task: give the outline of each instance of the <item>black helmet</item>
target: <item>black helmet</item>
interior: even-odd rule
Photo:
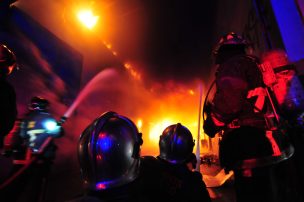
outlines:
[[[29,108],[31,110],[36,110],[43,111],[47,109],[49,105],[49,101],[43,98],[38,96],[34,96],[31,100],[31,102]]]
[[[10,74],[16,66],[16,58],[13,52],[4,45],[2,43],[0,46],[0,76],[5,76]]]
[[[249,44],[244,38],[237,34],[233,32],[229,32],[231,33],[226,34],[221,37],[219,41],[215,47],[213,51],[214,55],[217,55],[223,47],[240,47],[244,48]]]
[[[169,126],[165,129],[160,137],[159,144],[160,153],[159,158],[174,164],[180,164],[185,162],[188,160],[192,153],[194,145],[194,141],[191,132],[184,126],[183,126],[179,123],[172,125]]]
[[[143,142],[136,126],[131,120],[114,112],[107,112],[103,114],[87,127],[81,135],[78,145],[78,154],[81,170],[81,172],[85,187],[90,190],[103,190],[124,185],[136,179],[139,173],[139,168],[140,146]]]

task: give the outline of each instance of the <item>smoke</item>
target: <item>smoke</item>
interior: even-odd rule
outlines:
[[[17,61],[19,62],[20,69],[13,73],[11,80],[16,89],[18,108],[18,115],[21,119],[27,111],[27,107],[30,101],[33,96],[40,96],[49,100],[51,104],[51,110],[55,117],[60,116],[62,113],[65,107],[63,103],[61,103],[61,96],[67,93],[65,83],[53,70],[52,66],[42,56],[38,48],[28,40],[24,37],[19,41],[23,48],[18,50],[18,55],[22,55],[24,57],[18,57]]]
[[[56,183],[67,183],[80,176],[75,170],[79,171],[77,156],[77,147],[79,136],[90,123],[101,114],[107,111],[114,111],[131,119],[139,128],[143,135],[142,155],[158,155],[158,143],[159,137],[165,128],[172,124],[180,123],[189,128],[195,138],[198,127],[199,88],[198,90],[199,79],[203,71],[195,69],[202,64],[199,59],[201,44],[197,49],[195,64],[188,65],[193,58],[189,56],[184,61],[185,51],[180,50],[177,54],[169,54],[171,50],[176,48],[171,46],[161,53],[155,54],[161,47],[161,40],[150,46],[152,53],[143,53],[148,55],[152,54],[151,64],[140,65],[133,70],[143,70],[141,79],[134,78],[134,74],[118,65],[112,65],[112,58],[103,53],[108,52],[101,44],[99,38],[89,36],[85,37],[75,33],[74,28],[60,27],[69,23],[61,22],[55,26],[48,12],[41,12],[36,15],[43,15],[39,18],[40,22],[47,24],[49,29],[58,34],[65,39],[69,39],[70,43],[75,42],[72,46],[78,48],[84,56],[85,65],[83,67],[82,78],[86,78],[90,75],[97,75],[103,72],[111,71],[111,74],[106,74],[101,78],[85,89],[90,80],[82,84],[83,88],[78,95],[86,91],[79,102],[77,98],[67,105],[61,98],[71,90],[62,78],[57,75],[52,66],[44,57],[40,50],[25,37],[22,41],[22,48],[18,55],[24,55],[21,59],[21,70],[15,73],[13,80],[17,93],[19,115],[22,116],[27,110],[27,106],[31,97],[38,95],[48,99],[51,104],[51,113],[58,119],[69,110],[73,103],[77,103],[74,109],[68,113],[69,117],[64,125],[65,135],[54,141],[58,147],[56,159],[52,175],[54,180],[49,183],[53,193],[62,193],[62,190],[56,190]],[[115,38],[129,42],[128,38],[121,38],[130,27],[126,26]],[[144,52],[149,44],[141,41],[138,50],[129,50],[136,52]],[[154,60],[154,56],[158,58],[159,54],[163,55],[160,62]],[[131,47],[123,43],[124,52]],[[28,9],[33,10],[35,6],[27,6]],[[50,200],[56,196],[49,193]],[[166,36],[170,37],[172,32],[168,32]],[[67,30],[71,30],[73,37],[70,32],[63,33]],[[123,60],[114,58],[119,61],[123,64]],[[129,32],[126,36],[130,36],[133,32]],[[185,38],[182,43],[187,44]],[[138,17],[135,11],[134,18]],[[171,61],[166,64],[167,58]],[[74,176],[61,176],[70,174]],[[161,32],[157,36],[161,38]],[[154,39],[148,42],[154,43]],[[105,68],[110,66],[111,70]],[[141,34],[145,34],[144,30]]]
[[[119,74],[114,77],[111,81],[96,83],[93,91],[90,92],[77,109],[75,117],[71,116],[68,122],[72,122],[77,121],[73,128],[74,139],[78,139],[79,135],[84,129],[88,125],[101,114],[107,111],[114,111],[122,115],[129,117],[139,128],[143,135],[144,143],[142,147],[142,155],[157,155],[158,151],[158,137],[167,126],[180,122],[191,130],[194,136],[196,135],[198,123],[197,123],[199,100],[198,81],[193,81],[189,83],[180,83],[173,80],[161,83],[161,82],[154,83],[148,87],[144,85],[143,81],[134,79],[128,72],[122,71],[118,71]],[[138,121],[143,123],[139,126]]]

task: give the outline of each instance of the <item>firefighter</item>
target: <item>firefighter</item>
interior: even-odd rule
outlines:
[[[12,85],[6,80],[8,75],[10,75],[16,66],[16,58],[14,54],[8,47],[0,43],[0,94],[1,92],[0,100],[0,154],[0,162],[1,166],[0,173],[0,182],[2,182],[9,174],[12,168],[12,159],[2,156],[2,152],[4,139],[13,127],[17,116],[16,96],[15,91]]]
[[[262,54],[262,60],[261,66],[263,77],[264,82],[271,90],[274,96],[277,105],[281,115],[291,123],[294,125],[303,125],[303,121],[301,115],[304,110],[304,89],[298,76],[296,66],[289,61],[286,51],[279,49],[274,49],[266,52]]]
[[[303,117],[304,109],[304,90],[303,85],[300,80],[297,71],[296,66],[289,61],[286,51],[282,49],[275,49],[264,52],[262,55],[262,63],[261,67],[263,76],[264,83],[268,86],[271,91],[273,97],[280,113],[288,124],[288,132],[295,150],[293,158],[298,185],[298,193],[302,193],[301,196],[303,199],[303,194],[304,192],[302,184],[304,179],[304,174],[303,170],[304,164],[303,159],[304,155],[304,151],[303,147],[304,143],[304,121]]]
[[[6,79],[8,75],[10,75],[16,66],[16,58],[13,52],[4,45],[2,43],[0,46],[0,90],[1,94],[0,107],[0,148],[4,147],[3,146],[3,142],[4,138],[9,132],[13,127],[17,116],[16,97],[15,91],[12,85],[8,83]]]
[[[257,58],[247,54],[246,51],[250,44],[241,36],[233,32],[223,35],[214,50],[215,61],[217,68],[215,79],[216,91],[210,102],[207,103],[206,112],[207,117],[204,124],[204,130],[211,138],[218,134],[222,134],[219,149],[219,156],[221,165],[227,172],[233,170],[235,178],[235,189],[237,202],[249,202],[258,201],[262,202],[287,201],[293,201],[289,196],[290,191],[289,187],[277,179],[275,171],[277,167],[279,167],[292,156],[294,150],[290,143],[288,136],[283,130],[272,107],[263,82],[262,75],[259,69]],[[288,174],[288,170],[280,176],[284,179]]]
[[[106,112],[91,123],[82,133],[78,145],[78,154],[85,194],[78,197],[70,201],[73,201],[129,201],[142,201],[140,189],[140,147],[143,143],[141,135],[133,122],[126,117],[113,112]]]
[[[160,152],[157,158],[158,162],[159,174],[159,178],[160,178],[158,186],[163,196],[163,201],[203,201],[210,202],[211,200],[205,184],[200,173],[192,170],[196,167],[196,156],[192,153],[194,145],[194,141],[191,132],[184,126],[179,123],[168,126],[166,129],[165,129],[160,137],[159,142],[159,150]]]
[[[52,138],[57,138],[63,136],[63,129],[53,116],[49,113],[49,101],[44,98],[37,96],[32,97],[29,107],[29,111],[22,121],[21,126],[20,136],[24,139],[28,148],[30,148],[33,154],[39,153],[43,154],[42,156],[50,160],[54,159],[56,147],[54,143]]]
[[[13,191],[20,194],[10,195],[13,197],[18,197],[22,199],[22,201],[43,201],[47,185],[47,178],[56,156],[57,147],[52,139],[63,136],[63,128],[49,112],[49,102],[47,99],[37,96],[31,98],[29,106],[29,111],[22,120],[20,128],[20,135],[27,149],[25,164],[26,166],[30,161],[31,163],[24,175],[22,176],[23,180],[19,180],[15,183],[20,183],[15,187],[19,188]]]

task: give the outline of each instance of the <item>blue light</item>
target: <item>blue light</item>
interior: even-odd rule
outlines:
[[[182,147],[183,143],[183,139],[181,138],[177,138],[176,143],[177,145],[181,145]]]
[[[47,121],[46,120],[44,124],[45,128],[49,131],[53,131],[58,129],[57,122],[52,120],[48,120]]]
[[[98,190],[104,190],[110,187],[111,187],[111,185],[116,183],[118,181],[116,180],[109,180],[107,181],[102,181],[98,182],[95,184],[95,188]]]
[[[281,34],[289,59],[293,62],[300,61],[298,60],[304,59],[304,22],[303,22],[295,4],[295,1],[287,0],[272,0],[271,2],[274,13],[280,30]]]
[[[101,183],[97,183],[96,185],[96,189],[99,190],[107,189],[106,188],[106,184],[102,182]]]
[[[97,143],[98,147],[103,151],[107,151],[110,150],[113,145],[113,142],[111,137],[107,136],[104,134],[100,134],[98,138]]]
[[[55,137],[56,135],[57,137],[60,133],[60,126],[58,125],[56,120],[52,119],[47,119],[43,121],[42,124],[46,132],[47,133]]]

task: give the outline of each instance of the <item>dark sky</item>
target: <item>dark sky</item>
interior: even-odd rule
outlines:
[[[146,57],[145,59],[149,65],[149,72],[153,75],[161,78],[188,79],[192,78],[196,74],[203,74],[204,72],[208,72],[208,66],[210,65],[212,42],[213,29],[215,12],[215,3],[207,1],[167,0],[144,0],[144,6],[147,12],[149,26],[147,32]]]
[[[105,26],[114,28],[109,35],[113,44],[117,44],[120,50],[125,49],[123,52],[127,59],[135,55],[135,59],[140,58],[144,65],[145,73],[151,78],[163,81],[164,79],[185,80],[190,80],[194,77],[210,77],[210,67],[212,64],[212,49],[221,35],[232,31],[241,33],[248,18],[248,12],[251,7],[251,0],[214,0],[208,1],[196,0],[105,0],[103,5],[99,8],[109,7],[108,12],[112,14],[111,19],[114,19]],[[141,53],[132,54],[137,50]],[[139,45],[133,46],[137,41]]]

